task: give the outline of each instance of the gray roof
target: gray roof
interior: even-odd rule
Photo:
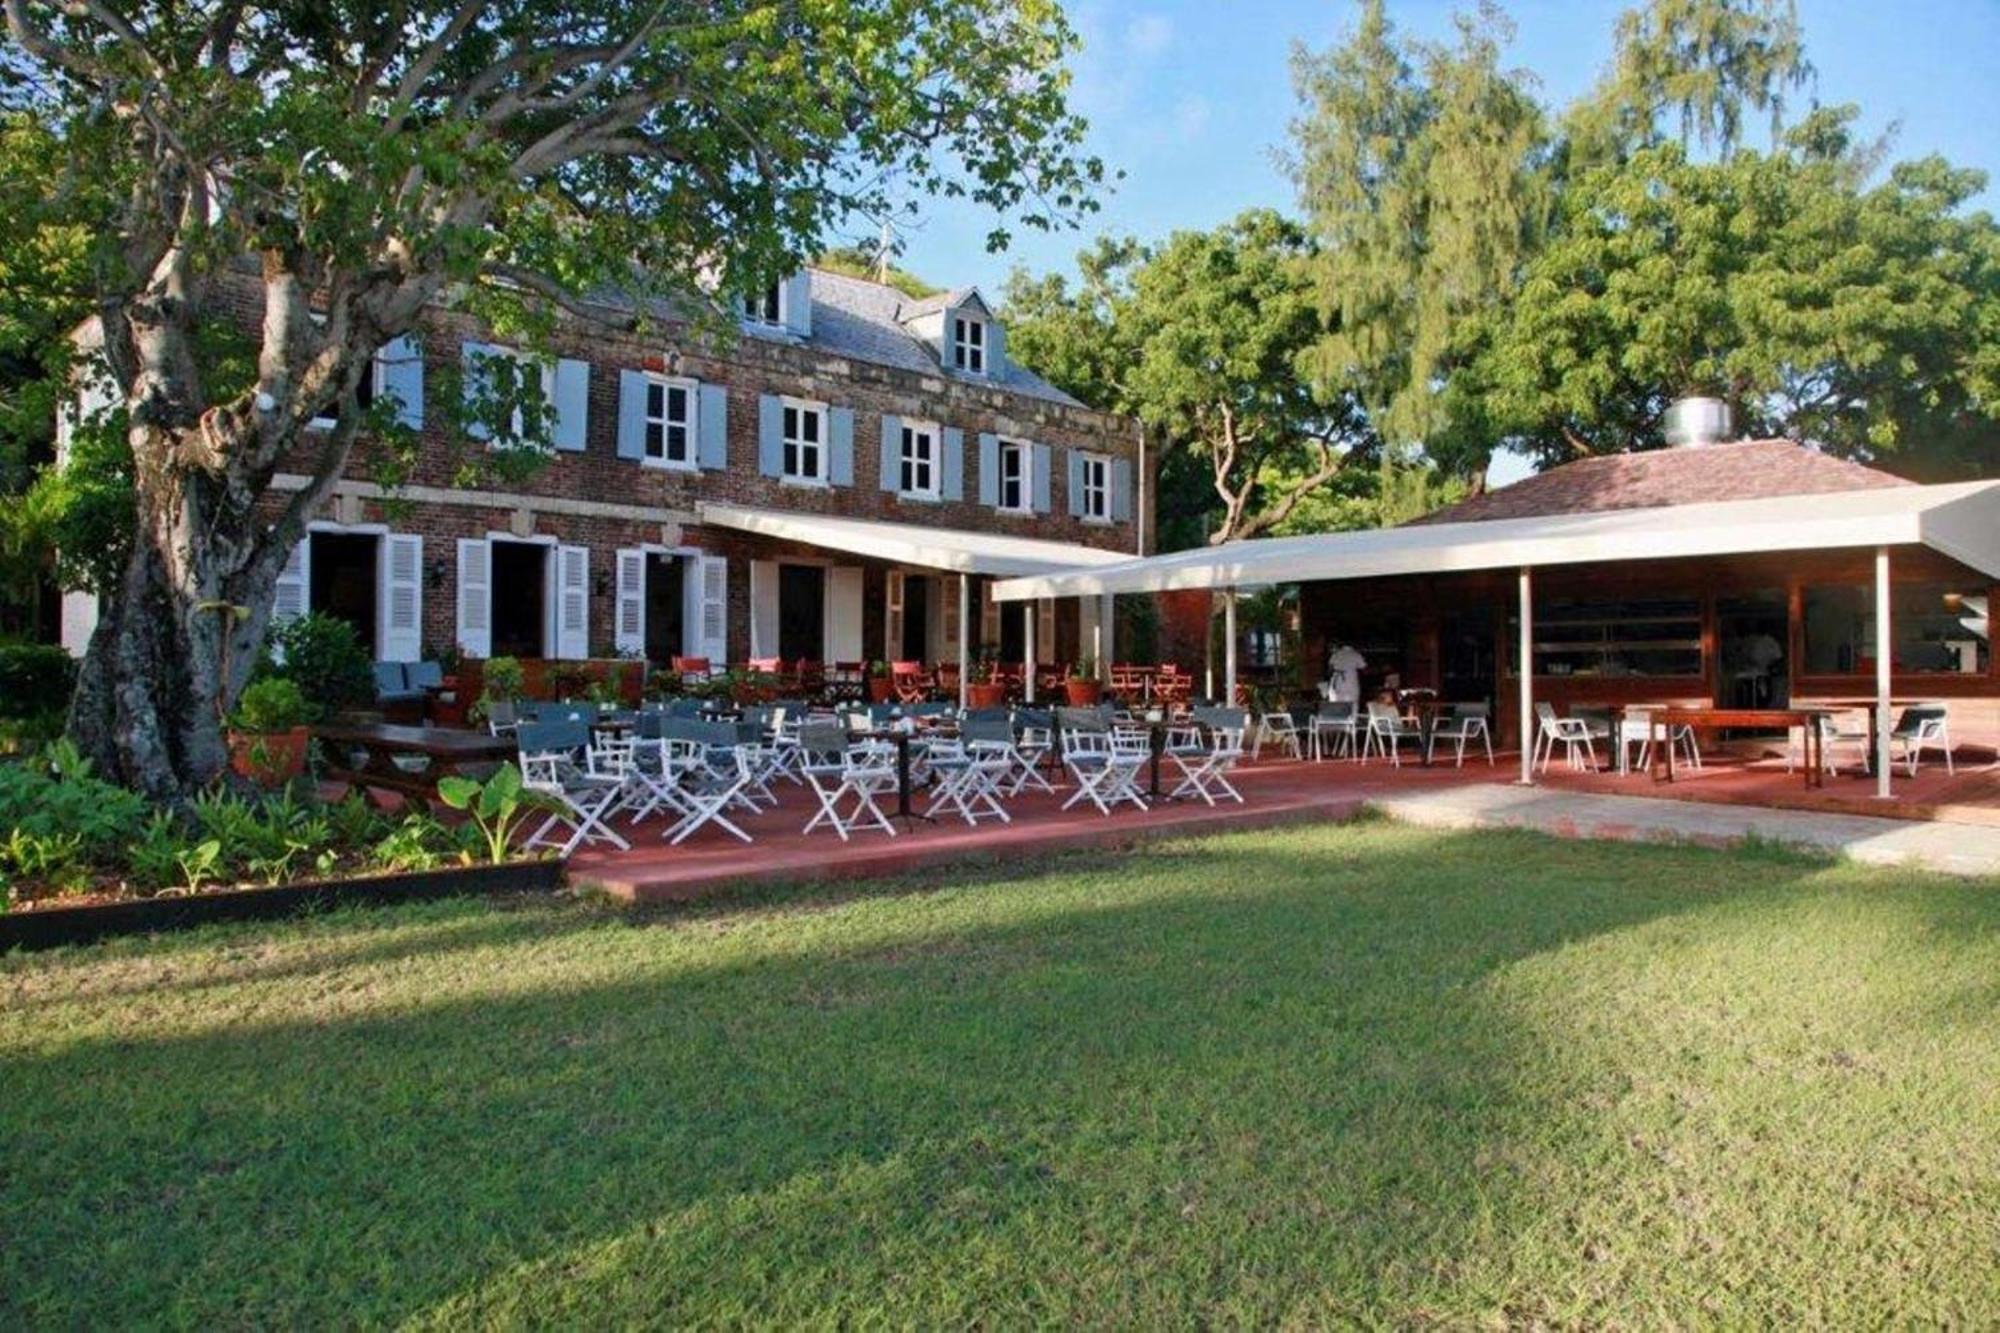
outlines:
[[[1077,400],[1003,356],[997,373],[984,376],[968,375],[942,366],[926,342],[909,332],[904,323],[930,311],[955,306],[975,291],[969,287],[915,301],[888,285],[815,268],[810,270],[813,305],[811,335],[805,345],[830,353],[923,374],[942,375],[971,385],[985,385],[1070,406],[1082,406]]]

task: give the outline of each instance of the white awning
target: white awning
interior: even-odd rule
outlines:
[[[2000,482],[1986,481],[1728,501],[1657,508],[1426,525],[1239,542],[998,583],[993,594],[1000,601],[1192,589],[1241,588],[1273,584],[1540,566],[1878,546],[1926,545],[1991,577],[2000,578]]]
[[[1009,578],[1120,564],[1132,558],[1125,553],[1068,543],[1022,538],[1001,534],[702,502],[696,508],[701,522],[894,563],[953,572]]]

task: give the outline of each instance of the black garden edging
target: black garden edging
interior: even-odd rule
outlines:
[[[482,866],[458,866],[421,872],[220,891],[91,905],[22,910],[0,915],[0,952],[86,943],[114,936],[183,929],[216,922],[278,919],[344,905],[391,905],[459,896],[552,891],[562,886],[566,864],[563,860],[534,860]]]

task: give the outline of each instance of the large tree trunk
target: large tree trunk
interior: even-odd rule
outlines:
[[[182,804],[221,775],[227,762],[222,723],[252,669],[283,560],[277,534],[263,535],[254,510],[212,477],[174,464],[184,444],[160,428],[135,428],[135,453],[140,460],[134,548],[117,593],[107,597],[80,674],[69,721],[69,734],[105,775],[166,804]]]

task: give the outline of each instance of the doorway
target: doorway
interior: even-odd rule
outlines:
[[[684,596],[686,562],[668,554],[648,552],[645,563],[645,655],[650,662],[665,663],[685,652],[683,632]]]
[[[1741,708],[1783,708],[1789,706],[1788,615],[1786,594],[1779,588],[1716,600],[1717,647],[1720,665],[1716,684],[1718,706]]]
[[[778,655],[786,661],[817,660],[821,659],[825,630],[825,570],[822,566],[781,564],[779,568],[778,604]]]
[[[310,610],[348,622],[371,659],[377,656],[379,535],[364,533],[312,532],[309,555],[310,585],[307,604]]]
[[[535,659],[548,655],[547,577],[551,548],[544,544],[496,540],[491,543],[491,648],[493,655]]]
[[[1444,614],[1440,619],[1439,642],[1441,698],[1450,701],[1492,703],[1498,677],[1494,612],[1491,607],[1482,606],[1458,609]]]
[[[900,660],[923,662],[930,658],[930,633],[931,577],[923,575],[906,575],[903,582],[904,590]]]

